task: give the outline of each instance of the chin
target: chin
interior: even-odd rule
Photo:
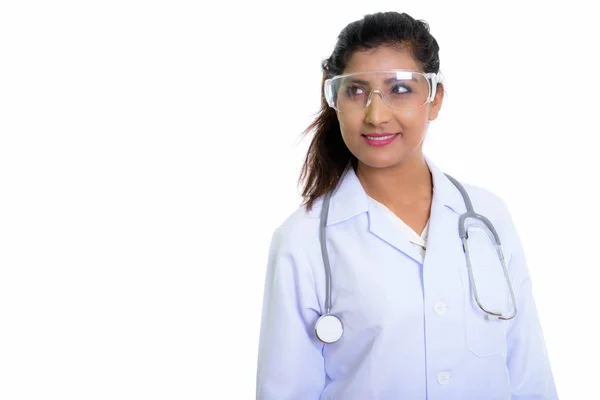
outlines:
[[[384,158],[378,157],[380,158],[375,158],[359,159],[359,162],[369,167],[374,168],[389,168],[397,165],[401,163],[401,159],[396,159]]]

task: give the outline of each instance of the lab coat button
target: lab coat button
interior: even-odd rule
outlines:
[[[441,315],[445,313],[447,308],[446,304],[442,302],[437,302],[434,307],[435,312],[439,315]]]
[[[438,381],[439,384],[444,385],[448,384],[450,380],[450,376],[449,372],[440,372],[437,377]]]

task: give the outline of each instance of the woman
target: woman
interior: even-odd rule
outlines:
[[[425,22],[393,12],[370,15],[348,25],[341,33],[332,55],[321,64],[324,74],[322,111],[308,130],[315,131],[301,175],[305,203],[274,232],[268,262],[258,359],[257,398],[262,399],[556,399],[557,395],[532,292],[531,282],[520,241],[504,201],[480,187],[459,184],[441,172],[421,151],[429,121],[435,120],[442,106],[444,89],[440,79],[438,45]],[[492,223],[502,247],[504,262],[493,246],[493,228],[471,217],[467,223],[468,241],[463,247],[459,233],[460,216],[469,210],[468,203]]]

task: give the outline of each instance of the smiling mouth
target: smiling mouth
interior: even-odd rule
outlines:
[[[380,134],[362,134],[361,136],[365,143],[370,146],[379,147],[383,147],[388,145],[395,141],[400,134],[401,133],[397,133],[393,134],[388,132]]]
[[[376,134],[378,135],[362,134],[361,136],[365,137],[370,140],[380,141],[387,140],[388,140],[399,134],[400,133],[392,133],[388,134]]]

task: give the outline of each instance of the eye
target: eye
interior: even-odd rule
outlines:
[[[395,85],[392,89],[392,93],[395,94],[403,94],[412,92],[411,88],[409,86],[402,84],[397,84],[399,85]]]
[[[364,94],[364,89],[358,86],[351,85],[346,88],[346,94],[351,97],[356,96],[363,94]]]

